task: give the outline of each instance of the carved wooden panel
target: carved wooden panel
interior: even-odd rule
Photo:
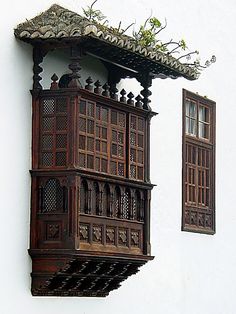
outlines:
[[[48,97],[42,99],[40,103],[40,159],[40,165],[42,168],[63,167],[67,166],[68,134],[68,97]]]
[[[151,184],[144,181],[148,158],[148,151],[146,151],[147,128],[146,119],[149,113],[131,101],[133,97],[131,92],[126,103],[123,92],[122,103],[118,101],[117,92],[114,87],[110,92],[109,85],[105,86],[103,95],[100,82],[96,82],[96,91],[59,88],[55,76],[52,87],[49,91],[42,90],[34,101],[32,191],[31,244],[30,253],[33,259],[32,290],[33,295],[88,296],[106,296],[110,291],[119,287],[121,282],[131,275],[137,272],[138,268],[150,259],[150,233],[149,228]],[[111,97],[106,96],[109,92]]]
[[[145,141],[144,143],[145,135],[145,120],[141,117],[136,116],[134,115],[130,115],[130,162],[129,177],[133,179],[143,180],[144,176],[144,161]]]
[[[79,144],[79,167],[96,171],[124,177],[125,175],[125,146],[126,114],[118,110],[108,108],[98,103],[81,99],[79,103],[79,118],[78,122]]]

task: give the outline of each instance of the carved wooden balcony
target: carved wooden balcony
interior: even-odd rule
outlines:
[[[169,55],[154,49],[141,47],[133,38],[96,23],[57,5],[53,5],[46,11],[32,19],[18,25],[15,31],[15,37],[33,45],[33,79],[32,100],[33,114],[32,155],[31,239],[29,252],[32,258],[32,295],[81,296],[106,296],[111,291],[118,288],[121,282],[137,272],[140,266],[152,258],[150,250],[150,194],[153,186],[150,182],[150,121],[154,113],[149,106],[150,88],[153,78],[176,78],[182,76],[190,80],[196,79],[198,74],[195,70]],[[61,49],[69,55],[69,75],[66,69],[59,81],[55,73],[52,77],[51,88],[44,90],[40,82],[42,69],[41,64],[47,53]],[[94,58],[106,72],[107,82],[103,86],[98,79],[93,85],[93,79],[89,76],[84,87],[80,81],[80,59],[86,55]],[[143,88],[137,97],[123,89],[118,93],[117,86],[121,78],[136,78]]]
[[[150,252],[150,192],[153,186],[149,181],[148,161],[149,147],[149,122],[154,113],[144,108],[138,96],[134,102],[132,92],[126,99],[124,89],[118,98],[117,89],[112,92],[106,83],[102,88],[97,81],[93,89],[89,78],[86,88],[59,88],[54,75],[51,90],[42,90],[33,97],[33,152],[32,191],[31,246],[29,251],[33,261],[32,282],[32,291],[33,295],[106,296],[110,291],[119,287],[121,282],[138,271],[139,267],[151,259]]]

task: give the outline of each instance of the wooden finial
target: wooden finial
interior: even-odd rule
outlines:
[[[85,85],[85,89],[91,91],[93,90],[93,86],[92,85],[93,81],[91,77],[89,76],[86,80],[87,85]]]
[[[102,93],[103,96],[109,97],[110,95],[110,91],[109,93],[110,87],[108,84],[109,83],[105,83],[103,86],[103,90],[104,90]]]
[[[69,88],[81,88],[82,86],[79,80],[80,76],[79,72],[81,69],[80,65],[81,53],[82,53],[80,49],[75,49],[77,48],[73,47],[71,49],[71,62],[68,67],[72,72],[70,76],[71,78],[71,80],[68,85]]]
[[[101,86],[101,82],[98,80],[97,80],[94,85],[95,85],[94,93],[99,94],[101,94],[102,91]]]
[[[127,95],[128,99],[127,104],[134,106],[134,101],[133,100],[134,96],[132,92],[131,92]]]
[[[110,91],[110,95],[112,99],[117,100],[118,100],[118,94],[117,96],[118,90],[119,89],[117,89],[115,84],[111,86]]]
[[[50,89],[52,90],[56,90],[59,88],[58,85],[57,79],[58,81],[58,76],[54,73],[51,78],[52,81]]]
[[[139,94],[135,99],[136,99],[135,106],[138,108],[143,108],[142,98]]]
[[[126,96],[126,92],[123,88],[120,93],[121,94],[120,101],[121,102],[126,103],[126,99],[125,94]]]

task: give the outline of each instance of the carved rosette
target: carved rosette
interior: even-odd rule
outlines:
[[[94,226],[93,229],[93,241],[98,243],[102,243],[102,226]]]
[[[118,241],[119,245],[123,246],[127,246],[128,242],[127,230],[125,229],[120,229],[118,233]]]
[[[132,231],[131,234],[131,246],[138,247],[140,246],[140,235],[138,231]]]
[[[61,224],[57,222],[50,222],[46,224],[46,240],[49,241],[60,241],[61,239]]]
[[[88,242],[89,240],[89,226],[87,225],[80,225],[79,232],[81,242],[82,241]]]
[[[113,228],[108,227],[106,230],[106,243],[110,245],[115,245],[115,229]]]

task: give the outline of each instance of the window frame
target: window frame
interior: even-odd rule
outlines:
[[[209,99],[184,89],[183,88],[182,99],[182,221],[181,230],[185,231],[208,234],[214,234],[216,230],[215,225],[215,136],[216,114],[216,103]],[[209,156],[209,167],[201,165],[200,166],[197,155],[195,159],[195,164],[193,164],[193,169],[195,166],[195,176],[193,177],[195,189],[195,202],[191,203],[187,197],[188,190],[185,185],[192,184],[189,179],[187,168],[189,164],[189,161],[186,156],[187,145],[195,148],[198,156],[199,152],[205,152],[205,156]],[[197,115],[196,124],[197,126],[196,135],[186,133],[186,100],[193,100],[197,106]],[[209,109],[209,138],[204,138],[199,136],[199,109],[201,105]],[[203,203],[199,204],[199,189],[208,189],[207,180],[209,180],[209,195],[208,206],[203,206]],[[205,185],[199,183],[199,173],[205,171],[209,171],[207,176],[205,173]],[[206,220],[209,216],[211,220],[211,227],[207,226]],[[204,217],[204,226],[199,225],[199,219]],[[196,217],[196,223],[191,223],[193,212]],[[189,216],[189,221],[187,224],[187,213]]]

